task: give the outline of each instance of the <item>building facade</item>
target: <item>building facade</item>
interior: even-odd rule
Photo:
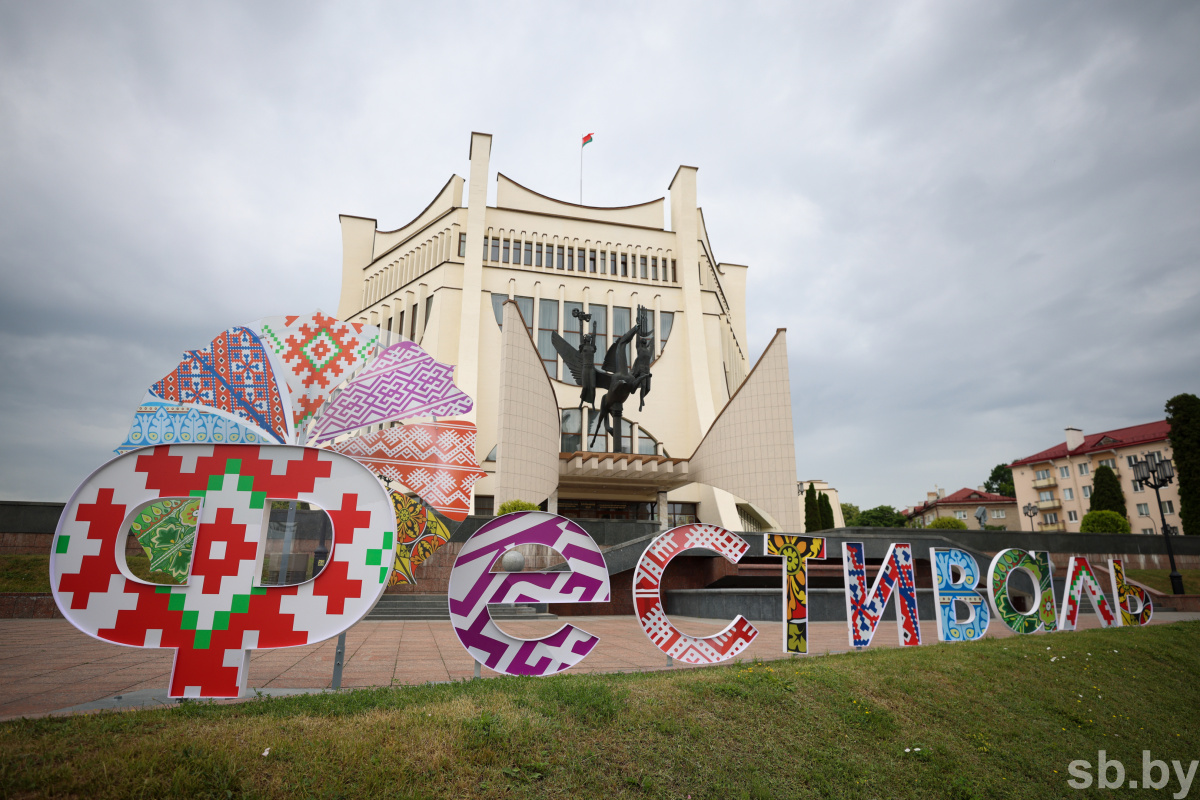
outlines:
[[[384,341],[414,340],[440,362],[456,365],[455,382],[476,401],[477,451],[487,476],[475,484],[475,513],[492,513],[505,498],[519,497],[575,518],[658,519],[663,525],[703,521],[743,530],[747,521],[764,529],[801,530],[784,331],[779,331],[753,370],[748,357],[745,308],[746,266],[719,261],[714,254],[697,201],[697,168],[680,166],[669,185],[669,220],[665,197],[619,208],[589,207],[552,199],[497,173],[495,207],[487,205],[492,136],[475,132],[471,137],[469,178],[453,175],[429,205],[411,222],[393,231],[380,231],[374,219],[342,215],[343,278],[338,317],[381,327]],[[652,385],[643,407],[635,395],[625,402],[621,427],[606,434],[597,412],[580,404],[580,390],[550,341],[553,333],[578,346],[582,329],[578,314],[590,314],[598,367],[609,345],[637,325],[640,306],[652,331]],[[552,415],[553,436],[544,426]]]
[[[1162,534],[1161,523],[1164,516],[1168,525],[1179,527],[1179,497],[1177,480],[1160,490],[1162,508],[1156,507],[1155,492],[1133,479],[1132,463],[1144,458],[1171,459],[1168,423],[1165,420],[1087,435],[1077,428],[1066,428],[1066,440],[1048,449],[1011,463],[1018,504],[1023,508],[1028,503],[1036,504],[1039,512],[1036,522],[1038,530],[1078,532],[1081,520],[1089,509],[1092,487],[1092,477],[1097,467],[1105,465],[1113,469],[1119,479],[1126,502],[1126,515],[1133,533]]]
[[[938,518],[951,517],[967,524],[969,529],[978,529],[978,523],[975,514],[980,507],[984,508],[986,516],[986,525],[1007,530],[1021,530],[1021,515],[1015,498],[987,492],[981,487],[974,489],[964,488],[947,495],[944,489],[939,488],[927,493],[926,501],[902,512],[915,527],[926,527]]]

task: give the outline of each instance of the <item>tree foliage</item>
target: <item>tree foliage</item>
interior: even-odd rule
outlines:
[[[1114,512],[1105,510],[1089,511],[1082,519],[1080,527],[1080,533],[1096,533],[1127,534],[1131,532],[1131,525],[1125,517]]]
[[[498,513],[500,515],[521,511],[535,511],[539,510],[539,506],[520,499],[508,500],[500,506]]]
[[[938,517],[925,527],[932,529],[943,529],[964,530],[968,529],[968,525],[964,521],[951,517]]]
[[[1120,482],[1113,470],[1106,465],[1101,465],[1095,471],[1093,478],[1093,488],[1088,512],[1101,511],[1111,511],[1119,514],[1122,518],[1126,518],[1126,500]]]
[[[822,526],[822,530],[832,530],[835,526],[835,522],[831,502],[827,494],[821,493],[819,497],[818,505]]]
[[[804,499],[804,510],[805,532],[813,532],[823,530],[819,507],[819,503],[816,490],[813,483],[809,483]]]
[[[1180,502],[1180,532],[1187,533],[1190,529],[1189,514],[1196,510],[1196,525],[1200,526],[1200,431],[1200,398],[1191,394],[1180,394],[1170,399],[1166,404],[1165,408],[1170,429],[1169,438],[1171,444],[1173,465],[1176,473]]]
[[[860,509],[857,505],[850,503],[840,503],[843,516],[843,520],[846,527],[852,527],[858,524],[856,521],[860,513]]]
[[[856,517],[855,525],[863,527],[882,527],[901,528],[905,526],[906,518],[890,505],[883,505],[862,511]]]
[[[1012,470],[1008,465],[1003,463],[995,466],[990,475],[983,485],[985,491],[1007,497],[1015,497],[1015,488]]]

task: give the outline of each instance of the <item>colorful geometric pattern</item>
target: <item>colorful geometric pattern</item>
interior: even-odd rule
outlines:
[[[122,454],[93,473],[75,492],[60,519],[51,557],[51,582],[58,609],[81,631],[102,640],[130,646],[177,648],[168,691],[172,697],[235,697],[244,693],[250,649],[297,646],[317,642],[342,632],[368,612],[385,588],[394,552],[394,514],[388,494],[370,472],[352,459],[319,449],[271,445],[174,445]],[[199,498],[202,502],[188,582],[183,586],[154,585],[124,577],[119,566],[134,510],[156,500]],[[264,509],[270,501],[295,499],[314,503],[326,510],[332,522],[334,544],[328,563],[315,579],[287,587],[259,587],[255,578],[264,539]]]
[[[139,511],[130,525],[130,533],[138,540],[149,559],[150,572],[165,572],[181,584],[187,579],[197,527],[201,501],[197,499],[166,499],[150,504]]]
[[[1109,568],[1113,594],[1117,601],[1120,614],[1116,621],[1118,626],[1141,626],[1150,623],[1153,613],[1153,602],[1148,592],[1143,587],[1128,584],[1125,579],[1122,559],[1109,559]],[[1132,605],[1137,602],[1136,611]]]
[[[205,349],[186,351],[177,368],[150,387],[151,395],[176,403],[205,406],[230,413],[263,431],[272,433],[281,442],[289,441],[290,432],[282,401],[268,357],[258,337],[248,328],[239,326],[222,332]]]
[[[334,450],[354,458],[388,480],[396,481],[419,495],[432,507],[452,520],[461,521],[468,515],[473,484],[487,473],[479,468],[475,453],[476,428],[473,423],[462,421],[413,424],[360,434],[332,446]]]
[[[975,591],[980,575],[978,564],[972,555],[959,549],[930,547],[930,561],[933,571],[934,596],[938,638],[942,642],[978,641],[986,632],[990,622],[990,610],[983,595]],[[955,602],[962,603],[970,612],[969,618],[963,622],[957,619]],[[956,566],[961,574],[956,581],[954,574]]]
[[[421,503],[399,492],[392,491],[391,495],[396,517],[397,531],[396,557],[389,585],[416,584],[412,570],[448,541],[449,533],[444,524],[433,514],[428,512]]]
[[[992,607],[998,617],[1014,632],[1024,634],[1032,633],[1044,628],[1048,633],[1057,630],[1057,611],[1052,582],[1053,576],[1053,566],[1047,551],[1029,552],[1021,549],[1011,548],[1000,552],[993,558],[989,570],[989,596]],[[1038,608],[1027,613],[1019,611],[1015,608],[1009,595],[1008,584],[1009,575],[1018,568],[1027,571],[1039,589]]]
[[[844,542],[842,547],[850,646],[862,648],[870,645],[894,589],[898,594],[898,622],[897,626],[899,643],[904,646],[919,646],[921,639],[911,545],[904,543],[895,543],[890,545],[874,585],[867,592],[864,545],[857,542]]]
[[[731,659],[746,649],[759,632],[740,614],[722,631],[712,636],[701,638],[682,633],[671,623],[663,608],[661,594],[661,581],[667,566],[676,555],[690,548],[702,548],[714,551],[736,564],[749,549],[748,543],[737,534],[717,526],[706,524],[690,524],[671,529],[653,539],[642,554],[635,569],[633,584],[633,598],[639,623],[655,646],[674,659],[689,664],[711,664]]]
[[[1064,631],[1075,631],[1082,596],[1086,592],[1099,619],[1102,628],[1118,625],[1111,607],[1087,559],[1083,557],[1071,556],[1068,562],[1063,603],[1059,628]]]
[[[807,654],[807,559],[825,559],[825,542],[823,538],[768,534],[766,538],[766,552],[770,555],[778,555],[784,557],[785,585],[784,608],[784,631],[783,652],[797,654]]]
[[[124,442],[114,451],[118,454],[144,446],[164,444],[209,443],[256,444],[274,442],[246,426],[220,415],[207,412],[194,406],[181,406],[164,403],[148,403],[138,407],[133,422]]]
[[[326,316],[319,310],[308,316],[288,316],[267,318],[258,323],[261,339],[287,366],[286,381],[290,391],[293,418],[296,431],[300,433],[326,401],[334,388],[351,377],[374,352],[378,344],[378,329],[358,323],[345,323]]]
[[[341,434],[374,424],[423,417],[452,417],[468,413],[473,407],[473,401],[453,384],[453,367],[437,361],[413,342],[401,342],[387,348],[330,401],[317,420],[311,440],[314,444],[330,440]]]
[[[458,639],[476,661],[498,672],[511,675],[543,676],[560,672],[582,661],[600,639],[568,624],[550,636],[534,640],[517,639],[501,631],[492,620],[488,608],[488,603],[542,603],[607,602],[610,598],[609,576],[603,556],[592,538],[572,520],[543,512],[519,512],[498,517],[481,527],[464,545],[456,558],[449,582],[449,607],[452,624]],[[554,549],[566,559],[568,570],[551,572],[490,572],[494,564],[509,549],[524,544],[539,544]]]

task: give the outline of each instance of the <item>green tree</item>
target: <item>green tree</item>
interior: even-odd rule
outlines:
[[[539,506],[520,499],[508,500],[500,506],[498,513],[500,515],[521,511],[535,511],[539,510]]]
[[[968,525],[961,520],[951,517],[938,517],[925,527],[931,529],[941,529],[964,530],[968,529]]]
[[[906,518],[890,505],[883,505],[861,511],[856,518],[856,525],[864,527],[880,527],[901,528],[905,526]]]
[[[850,503],[840,503],[844,521],[845,527],[852,527],[857,525],[857,519],[860,513],[860,509],[857,505]]]
[[[1007,497],[1015,497],[1015,487],[1011,468],[1007,465],[1002,463],[995,466],[987,480],[983,484],[985,491]]]
[[[818,506],[823,530],[832,530],[835,526],[835,522],[831,504],[827,494],[821,493],[819,497]]]
[[[1125,518],[1126,514],[1126,502],[1120,482],[1113,470],[1106,465],[1101,465],[1095,471],[1093,478],[1093,489],[1088,512],[1105,510],[1114,512]]]
[[[809,484],[805,494],[804,506],[805,532],[813,532],[823,530],[817,495],[813,482]]]
[[[1083,517],[1080,527],[1080,533],[1100,533],[1127,534],[1131,532],[1131,525],[1125,517],[1112,511],[1101,510],[1099,511],[1090,511]]]
[[[1191,394],[1181,394],[1169,399],[1165,408],[1170,429],[1169,438],[1172,450],[1172,460],[1175,471],[1180,501],[1180,533],[1186,533],[1190,528],[1188,516],[1200,503],[1200,398]],[[1200,531],[1200,516],[1196,521]]]

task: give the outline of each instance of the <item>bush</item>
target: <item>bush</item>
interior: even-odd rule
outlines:
[[[948,517],[939,517],[931,522],[926,528],[931,529],[943,529],[964,530],[968,529],[968,525],[964,522],[956,518]]]
[[[1124,518],[1126,514],[1126,500],[1119,480],[1113,470],[1106,465],[1100,465],[1093,474],[1093,490],[1089,507],[1089,513],[1096,511],[1111,511]]]
[[[540,506],[518,499],[507,501],[501,505],[498,511],[498,515],[502,515],[515,512],[524,511],[536,511],[540,510]]]
[[[1125,517],[1113,511],[1101,510],[1099,511],[1091,511],[1084,515],[1080,528],[1080,533],[1104,533],[1127,534],[1131,533],[1131,525]]]

